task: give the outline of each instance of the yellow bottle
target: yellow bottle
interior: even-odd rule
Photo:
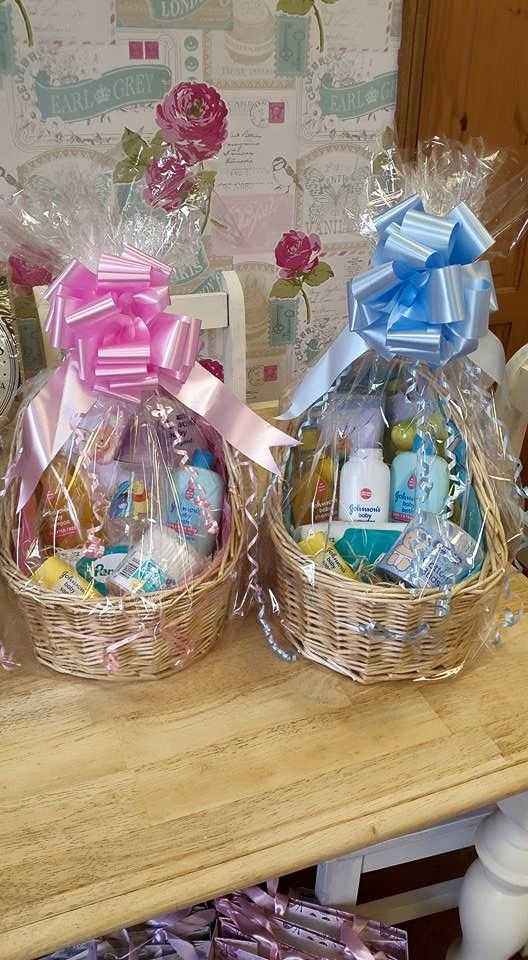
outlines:
[[[39,538],[44,551],[62,554],[68,559],[68,551],[77,551],[85,545],[87,532],[96,522],[91,503],[88,479],[79,458],[68,458],[59,453],[42,475],[40,480],[39,529]]]
[[[49,558],[35,571],[30,579],[34,583],[61,595],[91,598],[98,595],[93,586],[59,558],[54,556]]]
[[[292,477],[292,518],[295,526],[321,522],[331,518],[333,501],[335,500],[335,469],[333,459],[326,450],[316,451],[319,435],[318,430],[314,428],[305,428],[302,433],[302,445],[294,451],[294,465]]]
[[[321,531],[308,536],[305,540],[298,542],[297,546],[306,555],[314,559],[314,561],[327,570],[339,573],[350,579],[358,580],[358,577],[349,565],[341,556],[332,544],[328,541],[325,533]]]

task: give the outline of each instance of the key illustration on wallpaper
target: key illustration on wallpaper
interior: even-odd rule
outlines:
[[[203,169],[203,162],[212,158],[219,153],[228,135],[227,123],[228,109],[223,99],[215,88],[199,82],[181,82],[171,89],[157,107],[155,118],[159,129],[149,142],[138,133],[125,128],[120,142],[126,157],[117,163],[113,175],[114,183],[127,184],[144,179],[145,185],[141,198],[150,206],[161,208],[167,212],[174,212],[184,203],[195,205],[202,215],[201,234],[205,231],[209,218],[216,172]]]
[[[289,193],[294,184],[300,190],[304,190],[298,178],[294,169],[285,157],[279,156],[273,159],[272,168],[273,179],[275,184],[274,188],[276,192],[285,193]]]
[[[291,230],[283,234],[275,249],[275,257],[276,263],[279,268],[279,277],[272,286],[270,293],[270,299],[291,300],[301,295],[305,304],[307,330],[311,322],[311,307],[304,285],[311,287],[318,287],[334,276],[333,270],[327,262],[320,260],[321,248],[321,240],[317,234],[306,234],[300,231]]]
[[[324,27],[320,12],[317,6],[316,0],[277,0],[277,10],[285,14],[295,16],[304,15],[313,12],[317,25],[319,33],[319,50],[322,54],[324,50]],[[337,0],[319,0],[321,2],[332,6]]]

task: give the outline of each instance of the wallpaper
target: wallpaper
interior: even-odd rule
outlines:
[[[214,84],[230,107],[229,140],[217,161],[216,217],[207,232],[202,252],[191,272],[179,278],[203,290],[218,289],[220,268],[236,267],[246,296],[249,400],[276,398],[297,369],[312,362],[346,320],[345,280],[367,264],[368,251],[357,235],[356,222],[370,151],[385,127],[392,124],[395,101],[402,0],[25,0],[35,39],[34,47],[27,47],[23,21],[13,0],[0,3],[0,193],[5,195],[32,177],[48,178],[55,158],[71,153],[93,165],[119,140],[124,126],[153,133],[153,106],[177,80],[194,78]],[[311,292],[312,320],[307,325],[301,300],[269,301],[268,294],[275,277],[274,248],[283,231],[293,227],[320,235],[326,260],[331,263],[335,278]]]

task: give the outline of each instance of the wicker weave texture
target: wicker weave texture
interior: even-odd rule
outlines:
[[[147,680],[161,677],[183,668],[206,653],[216,641],[228,615],[244,542],[244,524],[243,487],[240,468],[230,447],[224,443],[223,448],[227,474],[227,496],[231,510],[231,526],[228,541],[219,557],[205,573],[186,588],[177,588],[156,594],[150,610],[143,599],[132,596],[87,600],[59,595],[29,583],[12,558],[10,536],[15,524],[17,485],[13,484],[6,496],[0,500],[0,558],[5,575],[28,625],[29,634],[38,660],[57,671],[86,678],[120,680]],[[108,646],[112,649],[112,669],[108,668]]]
[[[447,615],[439,616],[440,591],[428,590],[415,597],[401,585],[363,584],[314,565],[299,549],[284,525],[282,482],[274,485],[268,495],[263,534],[263,547],[273,558],[267,563],[273,571],[273,591],[280,610],[280,621],[287,638],[305,657],[364,683],[395,680],[437,679],[456,672],[478,650],[494,621],[494,614],[504,581],[508,564],[506,539],[497,505],[487,478],[484,453],[468,440],[474,487],[485,523],[487,554],[481,572],[452,588]]]

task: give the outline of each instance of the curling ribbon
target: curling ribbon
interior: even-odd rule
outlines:
[[[171,304],[168,289],[169,268],[160,261],[126,245],[121,256],[102,254],[95,274],[74,259],[51,284],[44,295],[50,306],[45,327],[52,345],[66,351],[66,357],[27,407],[23,419],[21,454],[5,475],[7,484],[19,476],[21,480],[18,508],[19,512],[33,492],[41,475],[71,435],[73,416],[86,414],[99,394],[138,403],[144,393],[160,387],[201,416],[237,449],[267,470],[280,472],[269,449],[273,446],[294,446],[297,442],[263,420],[252,411],[219,380],[197,362],[200,340],[200,320],[164,311]]]
[[[278,419],[288,419],[298,416],[328,391],[333,383],[351,363],[370,349],[387,359],[398,357],[439,367],[458,357],[474,354],[472,358],[488,374],[499,381],[505,364],[501,344],[488,330],[489,314],[498,308],[489,262],[476,260],[492,246],[494,239],[464,203],[458,204],[445,218],[425,213],[420,198],[415,194],[374,219],[378,239],[370,270],[347,282],[349,325],[336,339],[295,390],[288,410]]]

